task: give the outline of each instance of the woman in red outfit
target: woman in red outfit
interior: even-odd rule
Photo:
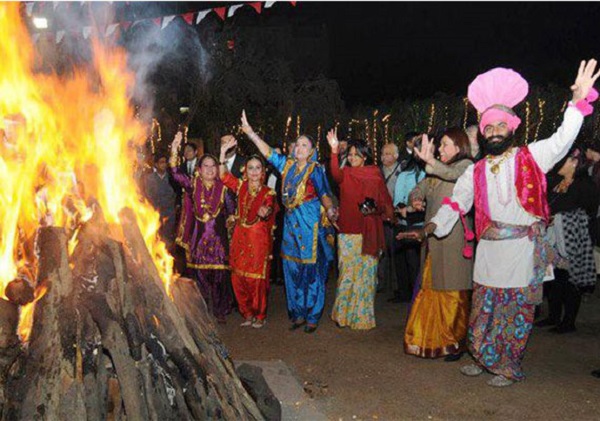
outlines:
[[[338,250],[339,275],[332,318],[339,326],[367,330],[375,327],[374,302],[377,278],[377,267],[380,254],[385,245],[383,221],[393,218],[393,205],[383,178],[378,167],[374,165],[368,146],[362,141],[351,141],[348,145],[348,165],[340,169],[338,162],[338,143],[336,130],[328,132],[327,138],[331,148],[331,171],[334,179],[340,187]],[[370,198],[374,203],[367,205]]]
[[[272,233],[274,228],[275,216],[278,209],[274,191],[265,185],[265,166],[263,160],[256,156],[248,159],[245,166],[244,179],[240,180],[229,173],[225,164],[226,152],[237,144],[236,140],[232,137],[221,145],[220,162],[219,170],[221,179],[226,186],[237,195],[236,223],[230,247],[230,263],[232,270],[232,283],[238,304],[240,313],[245,320],[241,325],[259,328],[264,326],[266,317],[267,299],[273,240]]]

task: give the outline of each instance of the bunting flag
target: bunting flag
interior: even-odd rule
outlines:
[[[35,3],[31,2],[25,4],[26,12],[27,16],[30,17],[32,16],[33,8]]]
[[[220,19],[224,21],[226,16],[226,12],[227,8],[225,7],[221,7],[217,8],[214,8],[213,11],[218,15]]]
[[[61,42],[65,35],[65,31],[63,30],[59,30],[61,31],[57,31],[56,36],[56,44],[59,44]]]
[[[180,15],[185,22],[189,25],[191,25],[193,21],[193,19],[194,13],[192,12],[188,13],[185,14],[181,15]]]
[[[91,35],[92,31],[92,27],[90,26],[85,26],[87,27],[83,27],[82,32],[84,39],[86,39]]]
[[[206,10],[198,13],[196,20],[196,24],[198,24],[213,10]]]
[[[134,21],[126,21],[110,24],[105,28],[99,29],[100,33],[105,38],[115,37],[117,39],[126,31],[130,30],[139,23],[151,21],[162,30],[168,26],[176,17],[180,17],[189,25],[194,24],[194,15],[196,25],[200,23],[210,12],[215,12],[222,21],[232,17],[242,7],[247,5],[254,9],[256,13],[261,14],[263,9],[267,9],[273,6],[275,1],[262,2],[258,1],[234,5],[230,7],[218,7],[212,9],[175,15],[171,15]],[[32,42],[37,43],[42,35],[49,40],[52,39],[58,44],[62,42],[67,32],[64,30],[60,30],[55,33],[45,32],[32,33]],[[75,34],[82,34],[84,39],[89,39],[94,30],[94,26],[86,26],[81,28],[81,32],[77,31],[69,31]],[[24,2],[26,14],[31,17],[36,6],[36,2]],[[38,13],[43,14],[46,2],[40,2],[37,7],[39,8]],[[60,2],[53,0],[52,4],[54,11],[59,6]],[[234,42],[232,40],[228,42],[228,48],[233,49]],[[290,1],[292,6],[296,6],[297,1]],[[82,6],[86,1],[80,1]]]
[[[176,15],[169,15],[171,16],[167,16],[163,18],[161,29],[164,29],[169,23],[175,19]]]
[[[262,2],[253,2],[247,4],[254,9],[258,14],[261,14],[262,8]]]
[[[235,5],[230,7],[227,13],[227,17],[230,18],[231,18],[238,9],[244,6],[243,4],[238,4],[240,5]]]
[[[116,30],[119,25],[120,24],[116,23],[108,26],[105,33],[105,37],[110,37]]]

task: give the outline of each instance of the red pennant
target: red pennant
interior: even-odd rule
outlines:
[[[253,2],[247,4],[254,9],[258,14],[261,14],[262,8],[262,2]]]
[[[191,13],[182,14],[181,16],[185,22],[189,25],[191,25],[193,21],[194,12],[189,12]]]
[[[290,1],[290,3],[293,4],[291,5],[295,7],[297,2],[295,1]]]
[[[226,12],[227,7],[220,7],[218,8],[213,8],[213,10],[220,18],[220,19],[224,21],[225,20]]]
[[[160,17],[156,18],[152,19],[153,23],[159,27],[161,27],[162,21],[162,17]]]
[[[121,22],[121,27],[126,31],[131,27],[132,23],[131,21],[124,21],[126,22]]]

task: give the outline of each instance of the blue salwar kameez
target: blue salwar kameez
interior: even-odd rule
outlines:
[[[325,287],[329,268],[334,256],[333,244],[334,240],[333,230],[319,201],[325,196],[331,196],[331,190],[323,167],[312,158],[301,170],[296,161],[272,150],[267,159],[282,176],[282,199],[285,209],[282,246],[281,251],[289,317],[295,322],[302,321],[316,325],[322,316],[325,300]]]

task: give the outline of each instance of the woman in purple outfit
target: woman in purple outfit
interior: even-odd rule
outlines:
[[[228,216],[233,214],[235,206],[231,195],[218,176],[218,160],[211,155],[206,154],[202,156],[192,178],[181,172],[177,166],[177,152],[182,140],[182,134],[178,132],[171,146],[170,166],[174,178],[185,190],[182,213],[177,234],[176,242],[186,250],[186,266],[195,273],[200,290],[208,306],[212,306],[212,310],[219,323],[225,323],[225,316],[231,312],[233,304],[231,292],[227,283],[229,274],[228,258],[229,254],[226,221]]]

